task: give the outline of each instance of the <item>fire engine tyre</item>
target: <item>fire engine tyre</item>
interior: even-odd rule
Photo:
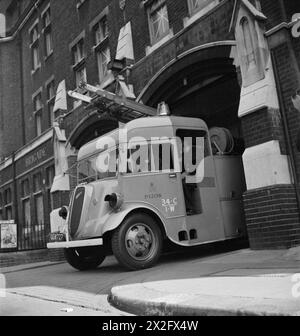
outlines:
[[[112,239],[112,249],[115,256],[121,265],[130,270],[139,270],[152,267],[158,260],[161,254],[163,242],[161,230],[155,220],[147,214],[134,214],[126,219],[113,234]]]
[[[103,252],[102,249],[97,247],[98,248],[73,248],[65,249],[64,252],[65,257],[68,263],[74,268],[80,271],[92,270],[95,269],[102,264],[106,257]]]

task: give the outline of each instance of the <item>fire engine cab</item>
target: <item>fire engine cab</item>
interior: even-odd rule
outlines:
[[[60,215],[66,219],[66,228],[59,238],[55,233],[48,245],[49,249],[64,249],[66,258],[70,265],[79,270],[96,269],[103,261],[111,250],[119,262],[128,269],[135,270],[151,267],[158,261],[165,241],[169,240],[177,245],[189,247],[215,242],[245,237],[246,231],[243,214],[242,197],[245,187],[242,159],[240,155],[234,155],[234,142],[229,132],[221,128],[208,129],[207,125],[200,119],[171,116],[166,105],[161,103],[155,117],[154,110],[149,108],[149,116],[135,119],[126,124],[121,128],[92,141],[79,150],[77,168],[77,186],[73,192],[69,207],[62,208]],[[107,94],[97,91],[97,95],[107,100]],[[142,104],[134,103],[133,110],[137,111]],[[147,112],[147,107],[143,106],[142,110]]]

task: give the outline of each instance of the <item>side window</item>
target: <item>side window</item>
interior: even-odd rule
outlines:
[[[183,172],[187,172],[191,174],[195,174],[196,170],[203,158],[208,157],[211,153],[208,138],[208,133],[204,130],[179,129],[176,134],[180,145],[178,149],[179,151],[179,155],[180,165]]]
[[[150,172],[154,173],[165,172],[169,172],[174,170],[173,147],[173,142],[169,139],[158,139],[160,140],[155,140],[142,144],[137,144],[128,150],[128,166],[127,173],[146,173]]]

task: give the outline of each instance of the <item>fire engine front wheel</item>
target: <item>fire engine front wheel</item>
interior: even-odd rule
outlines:
[[[161,231],[158,225],[153,218],[145,214],[136,214],[127,218],[122,224],[114,233],[112,237],[112,250],[119,263],[130,270],[138,270],[152,267],[156,263],[160,256],[163,244]]]
[[[74,268],[81,271],[96,269],[105,259],[106,256],[104,254],[101,248],[95,247],[97,248],[73,248],[65,249],[64,252],[65,257],[68,263]]]

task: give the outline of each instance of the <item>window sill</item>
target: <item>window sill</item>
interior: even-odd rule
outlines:
[[[31,71],[31,74],[32,76],[36,74],[38,71],[39,70],[41,69],[41,64],[39,64],[36,68]]]
[[[147,56],[160,47],[167,42],[174,36],[173,29],[170,29],[169,33],[164,37],[160,40],[151,46],[146,47],[146,56]]]
[[[82,1],[77,2],[76,6],[78,10],[86,3],[86,0]]]
[[[73,71],[75,71],[81,68],[85,63],[85,57],[83,58],[78,62],[72,66]]]
[[[214,1],[201,10],[190,15],[190,17],[187,17],[183,19],[183,23],[185,29],[187,27],[202,17],[216,7],[222,1],[220,0],[216,0]]]
[[[40,113],[41,114],[42,114],[44,106],[43,106],[38,110],[33,112],[34,115],[36,115]]]
[[[99,84],[99,88],[103,90],[104,89],[108,87],[110,85],[115,81],[115,78],[112,72],[112,71],[109,70],[107,75],[103,78]]]
[[[49,23],[43,28],[41,32],[42,32],[43,35],[46,33],[51,31],[51,22]]]
[[[53,49],[49,54],[44,57],[44,61],[47,62],[47,61],[53,54]]]
[[[94,53],[98,51],[98,50],[103,48],[105,44],[105,47],[108,42],[108,36],[106,36],[103,40],[96,45],[92,47],[94,48],[92,48],[94,52]]]

